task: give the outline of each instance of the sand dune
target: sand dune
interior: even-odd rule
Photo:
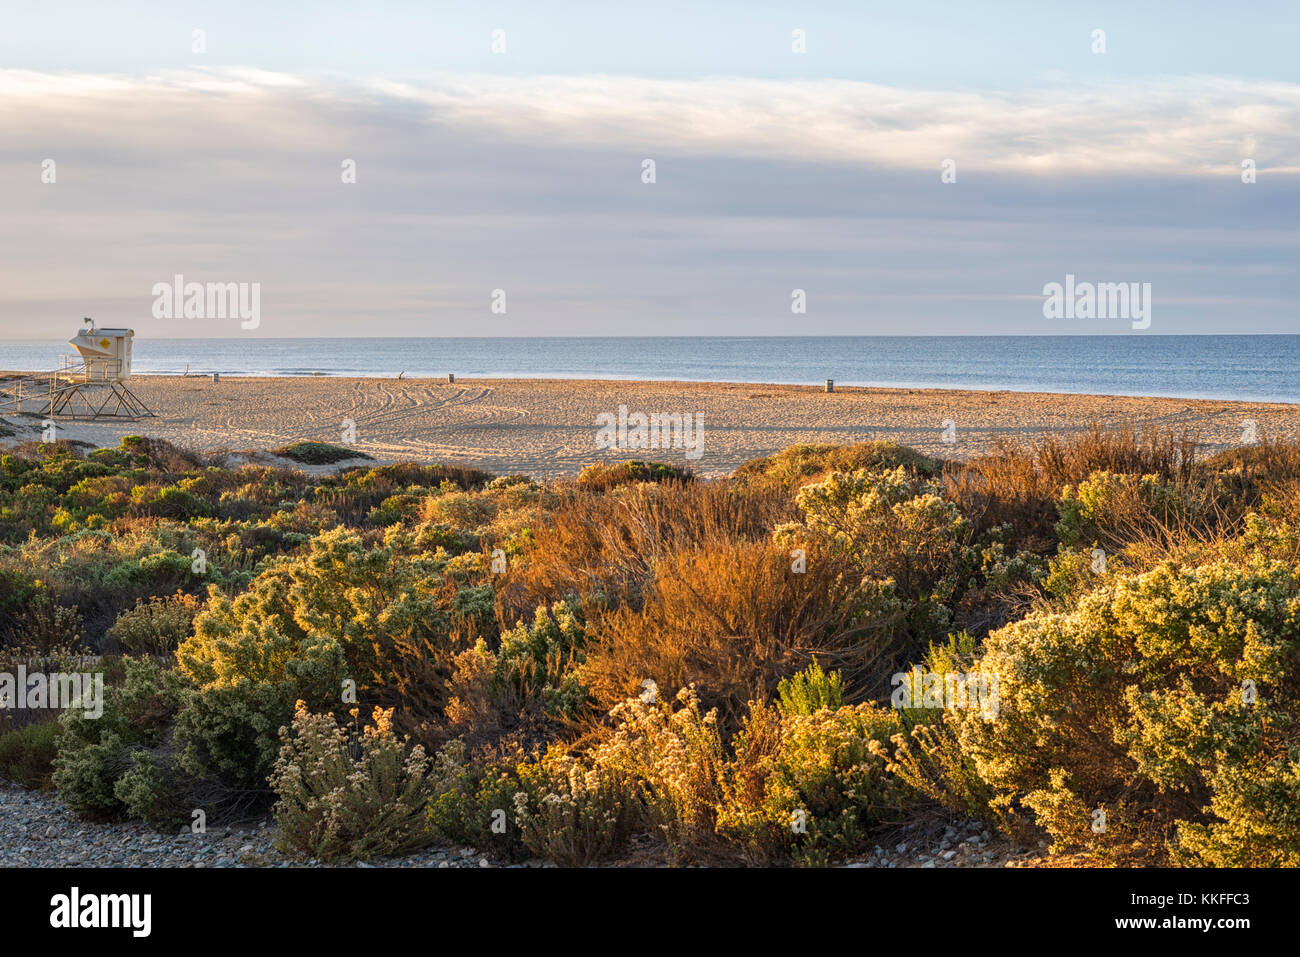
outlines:
[[[127,434],[147,434],[200,450],[267,450],[301,438],[340,443],[347,419],[355,424],[355,447],[379,459],[454,462],[502,473],[525,473],[540,479],[575,473],[586,463],[639,457],[688,464],[704,475],[724,475],[746,460],[799,443],[847,443],[886,438],[939,455],[961,457],[984,450],[996,437],[1075,433],[1091,424],[1148,423],[1189,428],[1212,450],[1242,444],[1252,420],[1258,434],[1295,436],[1300,427],[1300,406],[1217,401],[945,390],[838,388],[832,395],[813,387],[746,384],[482,379],[457,381],[323,378],[195,378],[143,376],[131,380],[134,390],[159,416],[133,423],[60,423],[60,436],[107,446]],[[645,414],[690,413],[704,418],[700,457],[689,462],[683,449],[638,450],[597,449],[597,415],[617,413],[620,405]],[[19,438],[34,437],[35,419],[9,417],[10,424],[23,423]]]

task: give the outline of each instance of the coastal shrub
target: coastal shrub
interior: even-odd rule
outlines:
[[[131,752],[161,745],[166,741],[171,723],[180,705],[184,684],[154,661],[126,659],[123,684],[104,688],[103,714],[97,718],[87,717],[82,709],[69,709],[60,716],[61,731],[52,780],[61,798],[76,814],[99,819],[112,818],[122,813],[126,806],[115,792],[116,782],[133,766]]]
[[[993,788],[981,777],[974,758],[963,749],[958,738],[953,712],[946,707],[937,709],[919,708],[898,708],[901,728],[885,742],[874,743],[871,750],[886,760],[886,771],[911,788],[914,793],[948,809],[963,818],[980,820],[1005,831],[1014,831],[1013,821],[1000,811]],[[980,655],[979,646],[969,634],[951,635],[947,642],[931,644],[920,665],[923,674],[966,675],[977,672]],[[907,681],[909,690],[913,690],[914,681]]]
[[[171,829],[188,819],[188,812],[194,803],[184,800],[182,778],[164,748],[160,754],[144,748],[127,749],[124,758],[117,759],[126,767],[113,783],[113,796],[121,802],[125,816],[163,828]]]
[[[411,493],[388,496],[369,512],[368,521],[373,525],[387,526],[411,521],[419,515],[424,496]]]
[[[585,763],[560,748],[550,748],[539,760],[519,765],[520,787],[514,797],[514,818],[524,844],[533,854],[565,867],[587,866],[610,856],[625,842],[636,820],[636,812],[626,781],[606,768]]]
[[[562,601],[537,609],[531,623],[519,621],[515,628],[504,631],[494,652],[483,638],[454,657],[445,713],[449,734],[465,738],[470,743],[486,741],[509,730],[521,745],[533,738],[546,739],[556,724],[578,717],[589,700],[587,692],[576,673],[587,637],[582,611],[573,603]]]
[[[373,457],[357,450],[345,448],[321,442],[307,441],[299,441],[273,450],[273,454],[281,456],[302,464],[319,465],[333,464],[337,462],[358,459],[369,460]]]
[[[194,635],[179,645],[176,654],[179,671],[200,687],[227,687],[245,683],[293,685],[304,692],[301,696],[314,701],[339,700],[347,669],[338,642],[313,638],[296,622],[288,596],[293,583],[287,569],[281,564],[261,573],[250,588],[232,601],[213,588],[206,606],[194,619]]]
[[[1095,543],[1114,550],[1127,543],[1183,526],[1205,517],[1213,505],[1187,487],[1161,481],[1157,475],[1138,475],[1107,472],[1093,472],[1081,484],[1064,486],[1057,507],[1062,519],[1054,526],[1058,536],[1065,545]]]
[[[432,831],[444,840],[490,851],[508,860],[522,860],[529,852],[519,826],[510,826],[514,818],[515,796],[522,788],[517,769],[522,760],[521,755],[472,758],[461,739],[452,739],[435,754],[429,776],[432,797],[429,803],[427,821]]]
[[[531,623],[519,622],[515,628],[503,633],[495,659],[495,680],[510,689],[516,702],[523,704],[536,700],[547,714],[568,718],[576,717],[587,700],[587,694],[574,669],[584,661],[583,650],[587,640],[586,624],[580,609],[573,602],[557,601],[550,608],[538,607]]]
[[[190,808],[207,807],[210,818],[261,804],[277,750],[279,729],[292,718],[291,685],[246,683],[195,689],[176,671],[161,668],[154,659],[125,659],[125,684],[106,689],[104,715],[96,721],[75,709],[65,712],[52,782],[73,812],[96,819],[132,817],[170,828],[188,817]]]
[[[277,796],[274,812],[281,850],[301,857],[328,860],[342,857],[362,859],[403,854],[427,845],[434,839],[427,825],[427,808],[431,795],[427,776],[430,763],[420,745],[410,746],[393,731],[391,710],[373,709],[372,722],[357,732],[339,726],[332,714],[311,714],[300,700],[296,705],[292,726],[281,731],[281,748],[269,781]]]
[[[228,788],[240,791],[262,791],[279,749],[279,731],[292,720],[296,685],[289,681],[266,683],[240,681],[232,684],[216,684],[185,692],[175,720],[176,765],[187,775],[198,780],[211,779]]]
[[[1149,426],[1140,431],[1131,424],[1107,429],[1095,424],[1081,433],[1070,435],[1046,433],[1034,440],[997,439],[987,453],[944,466],[944,496],[958,505],[980,531],[1003,524],[1013,531],[1008,546],[1042,554],[1054,549],[1058,541],[1053,527],[1061,517],[1056,506],[1063,486],[1083,483],[1091,473],[1102,471],[1125,474],[1154,475],[1163,483],[1189,483],[1197,461],[1197,441],[1190,432]]]
[[[153,437],[123,436],[117,450],[105,449],[90,453],[105,461],[111,460],[114,464],[124,465],[128,464],[136,468],[168,474],[184,473],[202,467],[206,464],[204,456],[199,453],[184,449],[168,441]]]
[[[420,525],[416,530],[415,544],[418,548],[432,552],[441,548],[453,556],[477,547],[477,541],[475,537],[460,530],[450,523],[442,522],[430,522]]]
[[[31,723],[19,728],[0,733],[0,777],[27,788],[45,790],[52,786],[53,762],[57,754],[61,727],[56,720],[44,720]]]
[[[807,444],[795,445],[773,455],[746,461],[734,471],[735,477],[742,481],[764,480],[774,482],[785,490],[794,490],[832,472],[883,471],[904,468],[912,475],[927,478],[937,477],[941,469],[940,463],[924,454],[892,442],[878,441],[851,445]]]
[[[64,607],[56,603],[44,591],[38,591],[23,610],[14,615],[3,635],[3,646],[28,648],[37,654],[46,654],[57,648],[78,648],[84,644],[83,622],[77,608]]]
[[[638,607],[661,562],[673,554],[717,546],[769,540],[773,525],[792,518],[794,507],[787,492],[770,488],[743,488],[732,482],[694,482],[686,484],[637,483],[617,487],[603,494],[577,493],[563,497],[538,525],[525,553],[513,563],[498,592],[507,621],[531,614],[538,605],[548,605],[559,596],[577,596],[581,602],[598,595],[601,605]]]
[[[835,680],[818,670],[808,671],[802,684],[791,682],[785,687],[789,709],[754,701],[729,745],[722,735],[716,711],[703,711],[694,689],[684,689],[671,701],[659,700],[657,687],[650,683],[640,697],[628,699],[610,712],[611,726],[591,748],[586,763],[568,768],[591,767],[612,775],[611,793],[621,793],[667,841],[671,853],[680,860],[702,862],[743,859],[755,864],[789,860],[816,865],[861,847],[872,827],[898,819],[917,796],[905,782],[889,773],[881,747],[903,727],[898,713],[873,705],[812,707],[812,703],[834,698]]]
[[[1174,828],[1169,851],[1182,862],[1294,866],[1300,861],[1299,793],[1295,774],[1300,587],[1294,567],[1261,559],[1244,566],[1224,561],[1192,568],[1170,565],[1110,583],[1083,597],[1075,610],[1067,614],[1037,613],[997,631],[987,638],[978,668],[1000,675],[1000,710],[993,722],[969,713],[953,712],[960,742],[1003,805],[1013,810],[1017,801],[1047,829],[1059,851],[1114,841],[1114,831],[1145,840]],[[1078,826],[1082,811],[1103,811],[1108,825],[1101,842]]]
[[[445,704],[445,683],[450,671],[453,590],[443,581],[440,561],[406,553],[402,539],[370,547],[354,532],[342,527],[313,538],[305,554],[284,560],[262,572],[247,591],[232,601],[215,592],[195,621],[195,635],[177,650],[178,666],[201,687],[216,683],[289,683],[295,694],[315,709],[341,710],[345,682],[352,681],[361,701],[397,707],[399,723],[438,718]]]
[[[0,566],[0,621],[13,622],[19,614],[46,595],[47,587],[41,580],[25,572]],[[12,625],[0,632],[0,642],[8,643],[8,632],[12,629]]]
[[[803,669],[815,655],[841,671],[850,687],[863,694],[884,680],[885,665],[898,654],[903,607],[891,583],[867,580],[839,554],[809,546],[804,572],[793,572],[791,550],[778,544],[758,542],[674,554],[661,561],[639,611],[625,605],[595,620],[578,676],[599,708],[606,711],[637,692],[647,678],[666,688],[693,685],[705,708],[717,708],[720,720],[729,732],[739,725],[750,700],[770,700],[780,681]]]
[[[814,661],[809,667],[790,678],[781,681],[778,686],[779,707],[783,715],[811,715],[823,709],[837,709],[843,705],[844,699],[843,681],[838,671],[824,672],[819,662]]]
[[[108,632],[109,637],[115,640],[122,649],[131,654],[165,656],[172,655],[181,642],[189,638],[193,631],[193,623],[203,604],[199,598],[181,592],[171,596],[137,600],[135,607],[122,612]]]
[[[693,480],[694,476],[690,470],[662,463],[633,460],[615,464],[597,463],[584,466],[576,480],[578,487],[586,490],[600,492],[625,484],[640,482],[684,482]]]
[[[934,483],[920,480],[901,466],[885,471],[832,472],[821,482],[805,485],[795,496],[804,521],[777,527],[775,540],[788,548],[818,543],[825,549],[839,552],[870,578],[889,585],[900,601],[912,647],[945,634],[952,623],[952,607],[969,583],[971,572],[966,563],[966,547],[972,539],[972,529],[957,507],[940,496]]]
[[[613,727],[592,751],[594,766],[632,782],[633,792],[643,803],[648,822],[664,836],[672,853],[679,858],[705,857],[719,852],[719,838],[716,831],[718,808],[723,798],[723,778],[728,760],[715,710],[703,711],[694,689],[683,688],[672,701],[659,701],[657,687],[651,682],[642,696],[627,699],[609,712]]]
[[[788,852],[801,864],[825,864],[834,856],[861,848],[871,827],[899,818],[913,797],[907,785],[886,771],[887,762],[878,752],[880,745],[898,732],[901,726],[897,712],[869,704],[820,709],[808,713],[784,713],[756,704],[734,743],[736,759],[726,773],[726,794],[719,807],[717,829],[722,836],[766,856]]]
[[[146,484],[136,486],[131,489],[130,498],[135,510],[143,514],[176,519],[184,519],[208,514],[210,510],[207,502],[201,497],[178,485],[164,485]]]
[[[940,497],[934,484],[918,480],[901,466],[887,471],[832,472],[824,481],[802,487],[795,498],[803,515],[802,526],[785,526],[777,532],[780,541],[811,537],[844,551],[859,565],[877,577],[892,577],[901,593],[909,597],[923,597],[950,575],[970,532],[969,525],[956,506]]]
[[[981,633],[1008,620],[1017,608],[1035,595],[1048,567],[1042,556],[1012,548],[1007,526],[990,526],[978,532],[958,506],[941,495],[941,484],[901,466],[875,471],[831,472],[822,481],[804,485],[795,496],[803,521],[778,525],[773,538],[785,547],[807,547],[813,544],[841,555],[867,578],[886,586],[897,596],[904,622],[899,634],[906,640],[901,649],[910,655],[921,652],[929,641],[940,640],[955,628],[971,628]]]

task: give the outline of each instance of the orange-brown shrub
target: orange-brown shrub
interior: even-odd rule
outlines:
[[[666,690],[694,685],[705,709],[717,708],[724,728],[735,729],[750,700],[772,699],[779,683],[817,660],[841,671],[853,694],[880,681],[895,650],[900,613],[887,591],[865,586],[842,558],[831,553],[809,552],[805,573],[792,573],[790,551],[768,542],[723,543],[664,558],[641,608],[622,606],[596,621],[580,675],[599,710],[606,711],[640,691],[647,678]]]
[[[723,543],[766,540],[774,526],[796,514],[789,494],[773,488],[748,489],[728,481],[655,484],[643,483],[622,486],[602,495],[573,489],[535,532],[535,543],[498,585],[503,621],[510,622],[531,614],[536,607],[573,594],[587,598],[600,593],[609,604],[637,604],[657,565],[675,552]]]
[[[963,463],[949,463],[944,472],[946,498],[956,503],[980,531],[1007,523],[1014,528],[1013,546],[1046,552],[1054,543],[1053,524],[1058,520],[1056,502],[1064,486],[1079,483],[1096,471],[1158,476],[1163,482],[1187,486],[1194,475],[1198,445],[1194,434],[1149,426],[1140,433],[1133,424],[1111,429],[1095,424],[1085,433],[1067,437],[1045,435],[1033,442],[997,441],[992,452]]]

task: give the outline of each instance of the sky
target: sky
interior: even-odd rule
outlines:
[[[1300,322],[1300,3],[1117,3],[618,3],[119,2],[112,4],[6,0],[0,18],[0,339],[67,338],[85,315],[153,337],[289,336],[1296,333]],[[1043,288],[1070,275],[1080,282],[1151,283],[1151,322],[1044,317]],[[179,275],[189,282],[259,284],[261,313],[255,329],[229,318],[156,317],[154,287]],[[802,290],[807,312],[792,312],[793,291]]]

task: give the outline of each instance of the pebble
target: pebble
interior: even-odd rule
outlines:
[[[974,821],[962,821],[943,823],[921,821],[902,826],[891,833],[890,837],[898,843],[874,846],[863,859],[847,861],[843,866],[852,868],[869,867],[892,868],[950,868],[1015,866],[1026,858],[1040,856],[1015,846],[1000,836],[996,839],[982,824]]]
[[[163,835],[140,822],[93,823],[76,817],[54,794],[31,791],[0,781],[0,867],[348,867],[458,867],[526,866],[494,863],[473,849],[428,848],[400,858],[360,862],[325,863],[315,859],[306,863],[279,853],[274,847],[278,832],[273,823],[236,827],[214,827],[204,834],[194,834],[186,827],[178,833]]]
[[[80,820],[53,794],[30,791],[0,781],[0,867],[341,867],[532,868],[553,866],[537,859],[514,864],[495,860],[470,847],[431,847],[403,857],[363,862],[303,861],[281,854],[275,847],[278,830],[270,820],[247,826],[215,826],[205,834],[193,834],[188,827],[176,834],[162,835],[141,822],[96,823]],[[920,822],[886,832],[897,844],[875,846],[860,859],[845,862],[846,867],[917,867],[930,868],[1015,866],[1025,860],[1027,852],[992,834],[976,822],[956,822],[948,825]]]

